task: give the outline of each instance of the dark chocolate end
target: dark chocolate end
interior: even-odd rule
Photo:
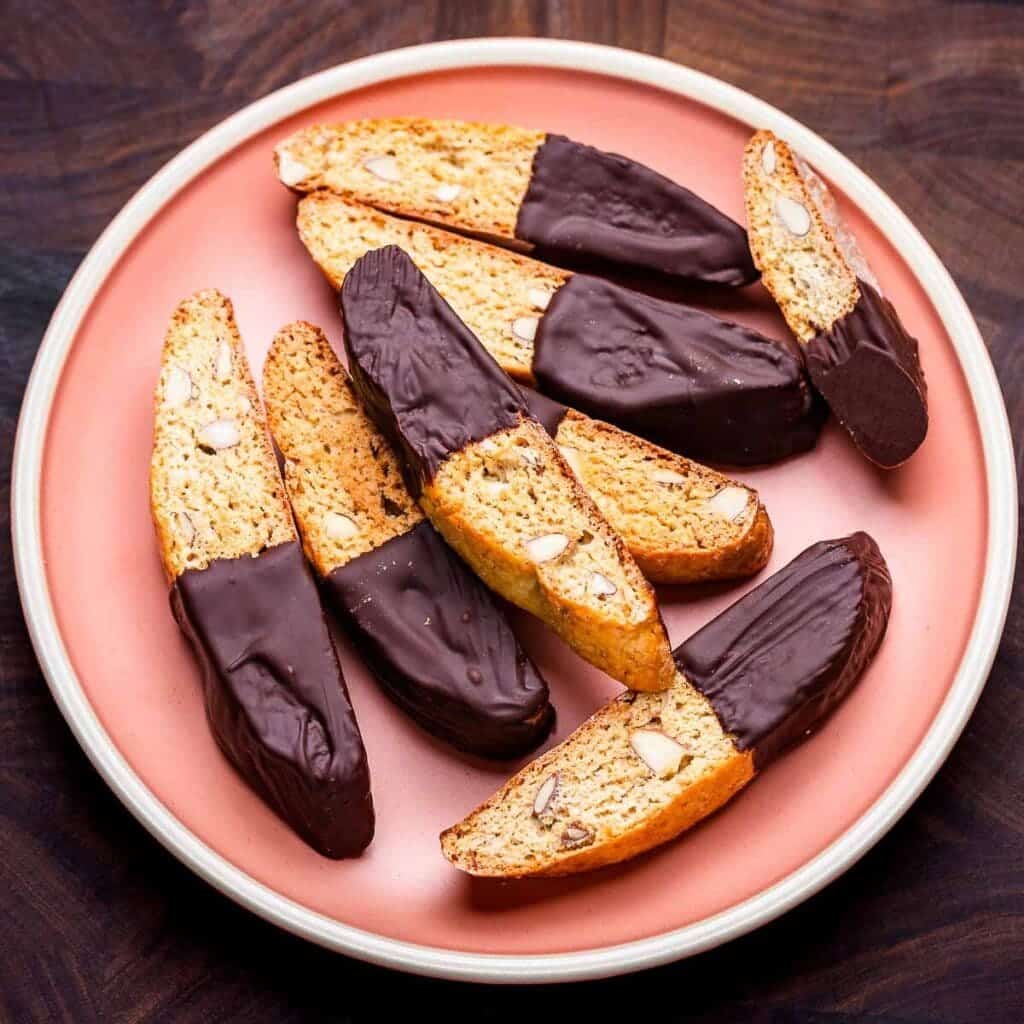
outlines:
[[[415,496],[450,455],[498,431],[517,425],[525,411],[521,393],[402,249],[392,245],[363,255],[346,276],[339,295],[352,380],[368,414],[403,454],[407,483]]]
[[[568,410],[566,406],[549,398],[530,388],[523,386],[519,386],[530,415],[540,423],[551,437],[555,436]]]
[[[690,307],[645,295],[592,276],[575,275],[555,293],[536,334],[533,369],[540,390],[572,407],[643,436],[674,451],[704,461],[740,465],[772,462],[812,447],[818,436],[826,411],[810,385],[803,358],[795,343],[776,342],[739,324],[730,323]]]
[[[171,593],[172,608],[202,667],[206,712],[217,743],[241,775],[294,830],[324,856],[338,858],[358,855],[373,838],[374,818],[366,754],[313,580],[297,541],[272,547],[258,556],[216,560],[205,569],[184,571],[175,581]]]
[[[544,740],[555,721],[546,683],[520,647],[494,596],[451,550],[429,522],[423,521],[410,531],[334,570],[323,582],[332,604],[391,698],[428,732],[460,749],[487,758],[509,759],[527,753]]]
[[[548,135],[534,157],[530,182],[518,214],[515,236],[538,246],[541,255],[569,261],[602,262],[610,265],[635,267],[692,280],[734,286],[747,284],[758,278],[743,228],[697,195],[647,167],[625,157],[586,146],[559,135]]]
[[[854,309],[811,340],[807,347],[807,363],[813,382],[862,452],[875,463],[886,468],[896,467],[910,457],[925,439],[928,426],[926,387],[916,340],[907,333],[891,304],[866,282],[858,281],[860,297]]]
[[[709,701],[740,750],[753,750],[757,767],[764,766],[815,728],[847,695],[875,654],[886,631],[892,600],[891,576],[874,539],[860,531],[845,538],[815,544],[704,627],[676,650],[676,662],[683,674]]]

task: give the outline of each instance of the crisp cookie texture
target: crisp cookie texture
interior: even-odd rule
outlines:
[[[205,569],[213,560],[259,554],[264,549],[296,539],[296,533],[229,300],[216,290],[205,290],[185,300],[175,310],[167,332],[156,395],[154,445],[150,476],[151,505],[161,556],[168,580],[187,570]]]
[[[350,369],[364,408],[403,453],[406,477],[434,525],[484,581],[505,598],[540,617],[583,656],[615,678],[636,689],[664,689],[675,675],[666,633],[649,583],[572,473],[544,428],[528,414],[521,395],[406,253],[392,246],[365,255],[345,278],[340,297]]]
[[[561,452],[606,519],[621,536],[643,573],[655,583],[677,584],[747,577],[765,567],[773,545],[773,528],[757,493],[715,471],[598,420],[568,409],[557,429],[555,440]]]
[[[409,117],[352,121],[335,125],[315,125],[298,132],[276,147],[275,161],[279,178],[286,186],[302,193],[325,188],[344,196],[406,216],[441,223],[480,234],[513,239],[518,212],[530,181],[533,159],[546,134],[510,126]]]
[[[569,273],[506,250],[421,224],[397,219],[329,192],[317,192],[304,197],[298,205],[297,226],[305,247],[336,291],[357,260],[371,250],[394,244],[404,250],[507,373],[525,383],[532,383],[533,337],[539,317],[556,290],[570,278]]]
[[[349,379],[319,328],[299,321],[281,330],[269,351],[262,376],[270,429],[283,455],[286,488],[300,526],[305,553],[321,577],[414,528],[425,516],[404,485],[396,453],[363,413]]]

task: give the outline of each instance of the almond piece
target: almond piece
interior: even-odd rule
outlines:
[[[526,542],[525,546],[530,559],[535,563],[544,563],[560,556],[566,549],[570,541],[564,534],[552,533],[536,537]]]
[[[216,379],[220,382],[226,382],[231,379],[232,371],[232,354],[230,344],[226,341],[221,341],[218,348],[215,364],[215,371]]]
[[[749,492],[741,487],[729,485],[719,490],[706,501],[708,506],[715,514],[734,522],[741,517],[747,508],[750,496]]]
[[[324,529],[329,538],[336,541],[344,541],[350,539],[359,533],[359,529],[354,520],[343,514],[331,511],[324,516]]]
[[[286,187],[294,187],[310,175],[310,171],[308,167],[293,157],[290,151],[282,146],[277,152],[278,162],[278,173],[279,179]]]
[[[519,317],[512,322],[511,329],[513,334],[522,341],[531,342],[535,339],[535,337],[539,322],[537,317]]]
[[[572,470],[579,477],[582,463],[582,456],[578,449],[566,446],[558,446],[561,454]]]
[[[454,183],[443,183],[436,188],[434,192],[434,198],[438,201],[444,203],[450,203],[457,199],[462,190],[462,185]]]
[[[578,822],[574,822],[566,826],[560,838],[563,848],[574,849],[589,845],[594,841],[595,836],[592,830]]]
[[[382,181],[393,183],[401,182],[401,173],[395,158],[389,155],[369,157],[363,161],[363,168]]]
[[[806,236],[810,230],[812,222],[811,214],[802,203],[787,196],[779,195],[775,202],[775,211],[778,217],[790,233],[798,237]]]
[[[764,173],[770,175],[774,174],[777,164],[776,152],[774,142],[769,140],[763,148],[761,154],[761,163]]]
[[[237,407],[240,414],[245,415],[252,411],[252,404],[248,397],[244,395],[239,395],[237,399]]]
[[[181,366],[172,366],[168,372],[164,389],[164,398],[166,403],[172,407],[180,405],[190,400],[192,396],[192,383],[190,375]]]
[[[677,486],[686,484],[687,478],[683,475],[675,471],[662,468],[658,468],[653,471],[652,478],[655,482],[668,486]]]
[[[534,308],[543,311],[547,309],[552,297],[552,293],[540,288],[530,288],[527,292],[527,299]]]
[[[236,422],[232,419],[219,419],[211,422],[202,427],[197,436],[197,441],[200,448],[209,452],[213,452],[231,448],[240,442],[240,433]]]
[[[533,805],[533,813],[534,817],[540,817],[548,811],[556,795],[559,781],[559,776],[557,772],[551,775],[543,781],[537,791]]]
[[[659,730],[651,729],[637,729],[630,736],[630,743],[634,751],[657,778],[664,779],[670,778],[678,772],[686,751],[678,742]]]
[[[538,467],[541,463],[541,457],[534,449],[526,447],[520,450],[520,456],[523,462],[532,467]]]
[[[589,592],[594,596],[601,598],[611,596],[617,593],[617,586],[609,579],[599,572],[594,571],[591,576],[588,587]]]
[[[175,523],[177,531],[187,545],[191,545],[195,538],[196,530],[192,520],[186,512],[182,511],[178,511],[175,516]]]

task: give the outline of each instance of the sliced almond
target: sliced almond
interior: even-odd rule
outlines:
[[[533,814],[537,817],[544,815],[549,809],[554,800],[558,786],[559,776],[557,772],[551,775],[543,781],[537,791],[533,805]]]
[[[578,476],[580,476],[582,463],[582,455],[579,450],[568,446],[558,446],[561,454],[572,470]]]
[[[761,163],[764,173],[770,175],[774,174],[777,164],[777,160],[775,146],[773,141],[769,140],[763,148],[761,154]]]
[[[591,576],[588,586],[588,590],[593,595],[600,598],[611,596],[617,593],[617,586],[609,579],[599,572],[594,571]]]
[[[541,465],[541,457],[538,452],[531,448],[524,448],[520,450],[520,458],[528,465],[532,467],[537,467]]]
[[[324,516],[324,529],[329,538],[336,541],[344,541],[350,539],[359,533],[359,528],[354,520],[343,514],[331,511]]]
[[[788,231],[798,237],[806,236],[810,230],[812,222],[811,214],[802,203],[787,196],[778,195],[775,202],[775,212]]]
[[[288,187],[294,187],[311,175],[310,169],[292,156],[291,152],[286,148],[282,147],[277,151],[278,163],[278,175],[281,182]]]
[[[561,555],[567,548],[569,540],[565,535],[557,533],[550,533],[533,538],[525,543],[526,550],[532,561],[539,564],[549,561]]]
[[[519,317],[512,322],[511,329],[514,335],[521,340],[528,342],[532,342],[535,338],[539,322],[537,317]]]
[[[175,523],[177,531],[187,545],[191,545],[195,538],[196,530],[192,520],[186,512],[182,511],[178,511],[175,516]]]
[[[750,494],[745,488],[729,485],[719,490],[707,500],[707,505],[715,514],[734,522],[741,517],[745,511],[749,502]]]
[[[566,826],[560,838],[563,848],[574,849],[589,845],[594,841],[594,831],[576,821]]]
[[[630,743],[634,751],[657,778],[664,779],[670,778],[678,772],[686,751],[678,742],[659,730],[653,729],[637,729],[630,736]]]
[[[237,407],[240,414],[245,415],[252,411],[252,404],[248,397],[244,395],[239,395],[237,399]]]
[[[535,308],[542,311],[547,309],[552,297],[552,293],[543,289],[537,288],[530,288],[527,292],[527,298],[531,305]]]
[[[658,468],[653,471],[652,478],[657,483],[668,486],[679,486],[687,483],[687,478],[683,475],[675,471],[662,468]]]
[[[232,419],[220,419],[211,422],[202,427],[197,436],[199,447],[208,451],[218,451],[230,448],[238,444],[241,438],[237,423]]]
[[[170,406],[174,407],[189,401],[192,395],[192,381],[189,373],[179,366],[172,366],[168,372],[164,389],[164,400]]]
[[[503,494],[507,489],[508,485],[505,481],[491,478],[492,479],[485,479],[482,484],[482,488],[485,494],[491,498],[497,498]]]
[[[232,373],[232,353],[230,344],[226,341],[221,341],[219,344],[215,364],[215,372],[217,380],[222,383],[230,380]]]
[[[401,181],[401,173],[395,157],[388,155],[369,157],[363,161],[363,167],[380,180],[392,183]]]
[[[450,203],[456,200],[462,191],[462,185],[455,183],[445,183],[438,186],[434,192],[434,198],[438,201],[444,203]]]

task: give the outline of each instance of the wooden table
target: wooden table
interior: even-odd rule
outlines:
[[[46,321],[77,263],[116,211],[157,168],[201,132],[258,96],[323,67],[398,46],[463,36],[546,35],[615,44],[668,57],[749,89],[801,119],[853,158],[902,206],[945,260],[977,317],[1003,385],[1015,434],[1024,435],[1024,301],[1020,294],[1024,248],[1024,8],[1010,3],[859,0],[792,0],[431,2],[427,0],[118,2],[114,0],[5,0],[0,6],[0,188],[0,400],[4,511],[8,506],[10,452],[22,392]],[[109,793],[74,742],[40,676],[20,612],[8,536],[0,545],[0,915],[0,1021],[270,1021],[388,1019],[412,1005],[480,1019],[599,1020],[605,999],[624,999],[641,1021],[1024,1021],[1024,605],[1019,584],[1004,640],[977,712],[944,769],[904,820],[845,877],[784,919],[723,949],[637,977],[541,992],[470,988],[393,974],[312,948],[249,915],[198,881],[155,843]]]

